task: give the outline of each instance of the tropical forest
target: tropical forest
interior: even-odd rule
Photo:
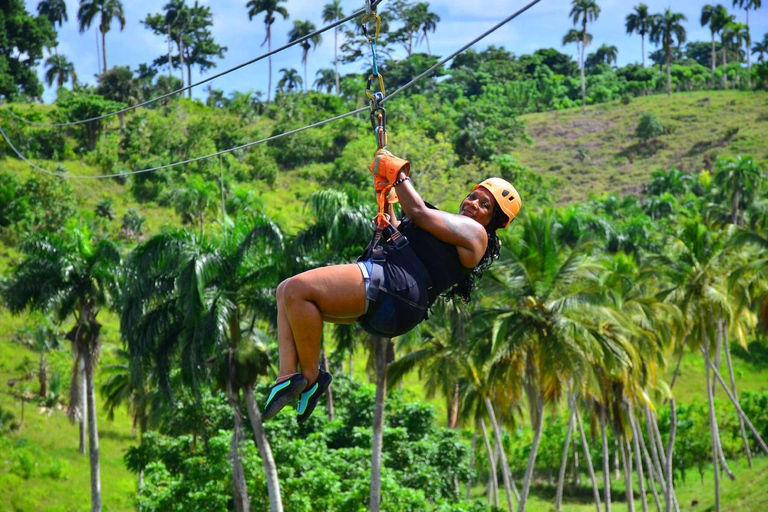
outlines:
[[[0,445],[0,512],[248,512],[487,512],[768,511],[768,53],[768,15],[760,0],[614,2],[606,0],[455,1],[383,0],[244,0],[240,1],[4,0],[0,2]],[[284,353],[278,352],[285,282],[306,271],[355,262],[371,240],[380,211],[369,166],[378,147],[410,162],[410,186],[441,211],[455,214],[476,185],[493,176],[515,185],[523,206],[508,227],[498,230],[499,258],[478,274],[471,295],[441,294],[416,328],[393,338],[371,334],[357,322],[321,323],[319,373],[334,378],[307,419],[303,397],[273,416],[264,412],[278,388]],[[116,43],[120,33],[130,34],[137,46]],[[475,8],[484,25],[461,17]],[[552,29],[531,29],[544,16]],[[246,29],[248,38],[222,37]],[[255,80],[236,78],[252,68]],[[404,199],[393,211],[402,219]]]

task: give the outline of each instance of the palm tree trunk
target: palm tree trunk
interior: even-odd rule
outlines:
[[[713,75],[713,79],[714,81],[714,76],[716,57],[716,51],[715,34],[716,33],[712,32],[711,45],[711,71]]]
[[[103,68],[103,72],[105,72],[108,70],[107,63],[107,54],[106,49],[105,36],[106,32],[102,30],[101,32],[102,36],[102,46]]]
[[[306,94],[308,86],[307,73],[307,61],[305,57],[304,62],[304,88]]]
[[[88,405],[88,414],[89,456],[90,460],[92,512],[101,512],[102,508],[101,501],[100,474],[99,445],[96,411],[96,405],[94,383],[94,363],[92,354],[87,354],[85,368],[87,401]]]
[[[703,346],[708,376],[707,376],[708,396],[709,408],[711,409],[710,428],[714,437],[713,441],[716,451],[716,455],[720,462],[721,467],[728,477],[733,481],[735,477],[729,467],[724,455],[717,422],[715,409],[713,388],[710,386],[711,382],[711,376],[709,376],[709,370],[717,371],[710,359],[706,333],[704,333],[704,346]],[[716,490],[719,492],[719,488]]]
[[[709,353],[707,346],[706,336],[703,348],[706,365],[706,381],[709,416],[711,438],[712,450],[712,456],[714,476],[715,506],[715,512],[719,512],[720,508],[719,466],[718,461],[718,446],[717,425],[711,387],[710,384],[711,377]]]
[[[97,58],[96,60],[97,64],[97,68],[98,74],[102,74],[101,73],[100,65],[101,67],[99,51],[100,53],[99,42],[99,35],[100,29],[97,28],[95,32],[96,48]]]
[[[253,393],[253,388],[250,386],[245,386],[244,391],[246,404],[249,418],[265,473],[270,506],[270,512],[283,512],[279,482],[275,462],[269,442],[264,430],[260,412]]]
[[[171,26],[172,25],[168,24],[168,73],[169,79],[172,75],[172,60],[171,56],[172,50],[172,45]]]
[[[602,442],[603,462],[604,497],[605,507],[605,512],[611,512],[611,482],[610,461],[610,457],[608,449],[606,418],[606,406],[602,403],[600,406],[600,422]]]
[[[494,453],[491,447],[485,424],[483,419],[480,419],[479,422],[481,429],[488,456],[489,463],[490,481],[489,489],[492,503],[494,507],[498,508],[498,494],[494,489],[497,476]]]
[[[620,455],[620,451],[618,441],[617,439],[614,439],[614,480],[616,481],[620,480],[621,476],[621,472],[620,465],[621,467]]]
[[[626,485],[625,493],[627,504],[627,508],[628,512],[635,512],[634,503],[634,493],[632,480],[633,468],[631,449],[629,447],[629,441],[624,433],[620,434],[624,464],[625,487]]]
[[[751,38],[749,26],[749,10],[747,7],[746,12],[746,27],[747,31],[746,48],[748,71],[747,75],[748,77],[748,86],[751,90]]]
[[[239,404],[235,397],[229,381],[227,387],[229,401],[233,410],[234,422],[230,448],[230,456],[232,460],[232,479],[234,508],[236,512],[249,512],[250,506],[242,461],[239,452],[239,442],[242,436],[242,419]]]
[[[458,380],[454,383],[453,392],[450,401],[448,409],[448,429],[456,429],[458,425],[459,416],[460,388]]]
[[[336,95],[339,96],[340,94],[340,79],[338,71],[338,27],[334,27],[334,61],[335,79]]]
[[[723,333],[724,338],[723,349],[725,353],[727,366],[728,368],[731,387],[731,392],[734,397],[739,397],[736,389],[733,369],[730,351],[730,346],[728,336],[728,327],[726,323],[724,326]],[[737,414],[739,422],[741,435],[743,440],[749,467],[752,468],[752,460],[751,451],[747,437],[743,419],[741,415]]]
[[[665,503],[665,512],[673,512],[672,506],[674,494],[673,469],[673,452],[677,426],[677,416],[675,402],[675,398],[670,398],[670,431],[666,455],[665,470],[666,476]],[[675,511],[677,508],[677,501],[675,497],[674,501]],[[654,427],[658,433],[658,427],[654,421]]]
[[[502,468],[502,473],[507,501],[508,509],[510,512],[514,511],[512,499],[513,491],[515,498],[520,504],[521,498],[511,477],[510,471],[502,441],[501,428],[497,420],[493,407],[489,398],[485,396],[484,402],[493,427],[496,445],[500,447],[500,452]]]
[[[192,66],[188,58],[186,61],[187,73],[188,81],[188,85],[191,85],[192,83],[191,68]],[[187,90],[189,100],[190,99],[192,98],[192,90],[191,88]]]
[[[330,386],[326,389],[327,401],[328,416],[331,421],[334,419],[334,403],[332,389]],[[321,352],[321,360],[323,364],[324,369],[326,373],[330,373],[330,366],[328,358],[324,348]]]
[[[638,438],[639,434],[635,426],[635,418],[630,405],[628,408],[629,419],[633,440],[632,444],[633,444],[637,470],[638,478],[639,491],[643,512],[648,512],[648,507],[645,488],[644,473]]]
[[[381,465],[383,436],[384,408],[386,389],[387,357],[387,349],[392,340],[385,338],[373,338],[376,370],[376,392],[373,422],[372,445],[372,463],[369,512],[379,512],[381,495]]]
[[[667,83],[667,94],[671,97],[671,56],[672,58],[671,51],[671,47],[672,46],[668,45],[666,51],[666,61]]]
[[[652,463],[643,435],[640,421],[635,416],[633,423],[634,434],[637,436],[642,453],[648,473],[649,483],[658,512],[663,511],[656,486],[656,480],[660,483],[663,492],[665,487],[663,477],[657,472],[657,468]],[[637,459],[640,460],[639,454]]]
[[[182,36],[181,32],[180,32],[178,44],[179,48],[180,68],[180,75],[181,79],[182,87],[185,85],[184,80],[184,65],[185,67],[184,58],[184,48]]]
[[[768,455],[768,447],[751,421],[741,407],[739,402],[733,394],[728,389],[722,377],[716,369],[712,368],[715,375],[739,414],[747,424],[755,437],[759,445],[766,455]]]
[[[39,365],[38,376],[40,386],[39,395],[43,399],[47,398],[48,392],[48,367],[44,352],[41,352],[40,363]]]
[[[739,212],[740,192],[738,190],[734,192],[732,199],[732,208],[731,223],[737,226],[738,220]]]
[[[586,28],[587,24],[586,18],[584,18],[583,26],[582,39],[580,61],[580,73],[581,85],[582,107],[582,112],[585,112],[586,102],[585,76],[584,63],[584,53],[586,45],[586,36],[587,32]]]
[[[85,369],[85,356],[81,354],[79,358],[78,368],[80,383],[79,396],[81,416],[79,423],[79,451],[81,455],[86,455],[87,424],[87,420],[89,415],[88,411],[87,392],[87,387]]]
[[[429,41],[428,36],[425,31],[424,35],[426,42],[428,50],[428,55],[432,55]]]
[[[473,434],[470,456],[469,467],[470,472],[466,487],[466,493],[465,497],[468,501],[470,498],[471,488],[473,484],[473,477],[475,469],[475,456],[477,445],[478,429],[476,424]]]
[[[590,452],[580,415],[574,400],[574,412],[581,439],[587,465],[593,489],[593,495],[597,512],[601,512],[600,509],[601,508],[599,492],[596,478],[593,467]]]
[[[641,38],[642,44],[641,42],[642,54],[642,62],[643,68],[646,68],[646,64],[645,43],[645,34],[641,34]]]
[[[727,65],[726,56],[726,45],[723,40],[721,55],[722,53],[722,65],[725,66]],[[724,69],[723,71],[722,80],[722,88],[725,89],[727,88],[727,74]]]
[[[565,475],[567,464],[569,450],[571,441],[571,437],[575,420],[573,411],[572,410],[570,417],[569,423],[564,444],[561,464],[558,478],[555,509],[560,512],[562,507],[562,499]]]
[[[534,438],[530,453],[523,485],[523,490],[519,502],[519,512],[524,512],[526,503],[533,477],[533,473],[535,462],[543,428],[544,398],[539,394],[535,397],[537,414],[534,429]],[[510,506],[510,512],[513,510]]]
[[[271,98],[272,70],[272,66],[271,45],[271,32],[270,25],[267,25],[267,31],[268,51],[269,55],[268,60],[269,65],[268,66],[268,89],[267,93],[268,95],[267,99],[267,103],[269,103]]]

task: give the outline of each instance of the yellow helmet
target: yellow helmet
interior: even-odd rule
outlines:
[[[522,206],[522,200],[515,187],[505,180],[497,177],[487,179],[474,187],[474,189],[482,187],[489,191],[494,197],[498,205],[501,209],[508,219],[501,227],[506,227],[516,217]]]

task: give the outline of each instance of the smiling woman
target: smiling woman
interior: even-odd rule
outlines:
[[[279,376],[269,395],[264,411],[264,420],[273,417],[286,405],[299,397],[298,421],[303,422],[310,416],[319,398],[331,383],[331,375],[318,368],[323,322],[346,324],[357,323],[372,335],[389,338],[406,333],[426,318],[427,311],[440,294],[469,301],[474,283],[499,255],[500,244],[495,230],[507,226],[517,215],[522,205],[519,194],[511,184],[500,178],[490,178],[477,185],[462,202],[458,214],[443,212],[424,202],[412,185],[409,176],[410,164],[381,149],[371,166],[377,188],[392,187],[396,193],[390,195],[386,209],[391,225],[384,230],[385,245],[369,246],[356,264],[336,265],[313,269],[283,281],[277,288],[279,363]],[[396,220],[393,204],[399,201],[406,216],[400,221]]]

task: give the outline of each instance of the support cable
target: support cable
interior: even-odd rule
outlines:
[[[227,149],[203,156],[163,165],[152,168],[113,174],[88,176],[82,175],[72,175],[50,171],[38,166],[25,157],[13,144],[0,125],[0,134],[22,160],[35,169],[46,174],[69,179],[100,179],[120,177],[156,171],[203,160],[239,150],[297,133],[366,111],[370,111],[369,107],[362,107],[346,113],[299,128]],[[514,19],[541,1],[542,0],[533,0],[522,8],[449,56],[443,59],[404,85],[392,92],[386,99],[392,98],[413,85],[456,56]]]
[[[293,46],[297,45],[314,37],[349,21],[365,13],[366,9],[361,9],[346,17],[293,41],[290,42],[283,46],[224,71],[200,81],[183,87],[152,99],[143,102],[136,105],[127,107],[116,111],[85,119],[74,121],[58,123],[43,123],[32,121],[18,115],[6,107],[3,110],[18,120],[34,126],[45,127],[61,127],[77,125],[103,119],[137,109],[156,102],[214,80],[245,67],[281,52]],[[374,5],[382,0],[374,0]]]

